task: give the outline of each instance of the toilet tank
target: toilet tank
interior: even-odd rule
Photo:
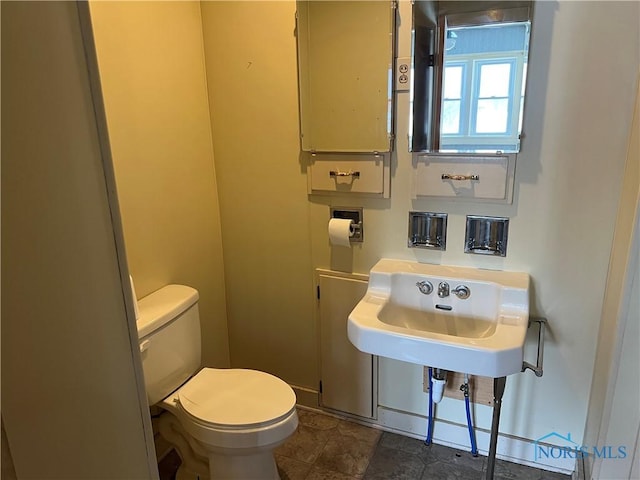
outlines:
[[[139,314],[137,325],[141,355],[148,401],[150,406],[157,403],[179,387],[200,368],[201,358],[201,338],[198,305],[198,291],[190,287],[181,285],[167,285],[138,301]]]

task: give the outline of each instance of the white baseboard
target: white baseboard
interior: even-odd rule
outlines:
[[[319,391],[307,388],[294,385],[290,385],[294,391],[296,395],[296,404],[316,409],[319,407]]]
[[[535,442],[531,440],[511,436],[499,435],[496,458],[537,468],[569,475],[573,474],[576,466],[576,460],[569,458],[534,460]],[[427,417],[412,414],[382,407],[378,407],[378,418],[377,423],[387,430],[393,431],[416,438],[425,439],[427,430]],[[467,425],[463,425],[436,419],[433,428],[433,442],[439,444],[462,450],[470,451],[470,441]],[[490,431],[475,428],[476,441],[479,453],[486,456],[489,448]]]

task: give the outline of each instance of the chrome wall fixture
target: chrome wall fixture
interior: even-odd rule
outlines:
[[[409,248],[427,248],[441,250],[446,250],[446,235],[447,219],[448,215],[444,213],[420,212],[409,212],[409,221],[408,244]]]
[[[433,284],[428,281],[424,280],[416,283],[416,285],[421,293],[425,295],[428,295],[432,293],[433,289]]]
[[[499,217],[477,216],[469,215],[466,222],[465,245],[465,253],[500,256],[505,257],[507,248],[509,218]]]

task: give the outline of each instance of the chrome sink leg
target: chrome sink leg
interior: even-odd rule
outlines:
[[[487,461],[486,480],[493,480],[496,456],[499,424],[501,405],[506,383],[506,377],[500,377],[498,378],[494,378],[493,392],[494,398],[493,413],[490,440],[489,452]]]

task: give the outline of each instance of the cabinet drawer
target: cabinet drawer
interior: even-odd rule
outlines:
[[[333,193],[358,194],[389,198],[389,154],[318,154],[310,156],[308,176],[308,194],[329,194]]]
[[[512,197],[515,155],[501,155],[477,157],[471,157],[448,155],[422,155],[416,157],[415,166],[415,196],[426,196],[449,197],[511,203]]]

